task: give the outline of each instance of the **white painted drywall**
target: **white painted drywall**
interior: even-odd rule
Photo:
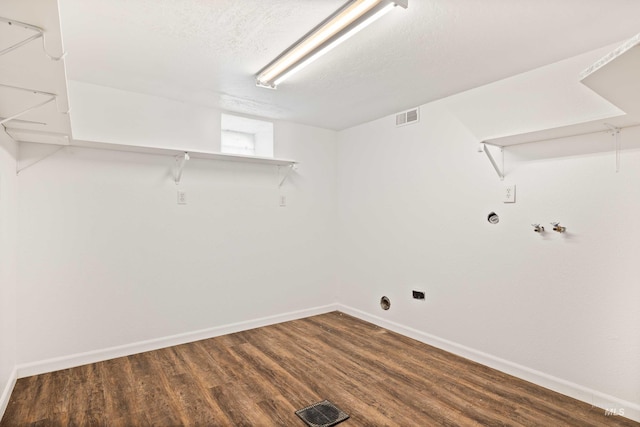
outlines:
[[[120,90],[108,87],[70,80],[68,84],[70,103],[73,111],[71,118],[73,139],[162,148],[178,148],[188,150],[208,152],[220,152],[220,110],[204,107],[160,97]]]
[[[589,52],[454,95],[444,100],[448,107],[464,124],[467,129],[480,140],[553,128],[623,115],[622,111],[579,81],[579,74],[592,64],[616,48],[620,44],[615,44]]]
[[[563,156],[549,143],[510,148],[506,157],[507,177],[502,183],[484,154],[476,152],[478,140],[449,109],[447,100],[421,106],[420,122],[396,129],[393,115],[338,133],[338,200],[341,303],[372,316],[485,353],[563,381],[626,401],[640,405],[640,298],[638,253],[640,238],[640,190],[640,130],[623,131],[622,170],[616,174],[612,138],[605,133],[556,142],[566,148]],[[503,102],[500,84],[493,92],[486,87],[483,107],[491,112],[493,96]],[[502,203],[504,184],[516,184],[516,204]],[[550,221],[559,221],[568,228],[564,236],[551,231]],[[411,289],[426,290],[426,302],[411,299]],[[378,303],[383,294],[391,298],[391,309],[383,312]],[[500,214],[500,224],[490,225],[486,219],[491,210]],[[542,223],[548,231],[544,235],[534,234],[531,223]],[[595,395],[593,404],[608,405]],[[579,154],[583,143],[589,149]]]
[[[8,402],[8,394],[11,390],[13,382],[13,376],[16,363],[16,253],[17,231],[17,194],[16,165],[15,157],[16,151],[15,143],[10,140],[4,132],[0,132],[0,419],[3,412],[4,407]]]
[[[171,178],[172,157],[81,148],[67,148],[20,173],[19,213],[20,217],[18,316],[19,346],[18,361],[21,365],[229,324],[335,303],[335,144],[336,132],[284,122],[275,122],[276,155],[298,160],[301,164],[280,189],[277,166],[192,159],[186,165],[179,188]],[[186,191],[187,205],[177,205],[177,189]],[[287,196],[287,207],[278,206],[281,193]],[[23,145],[25,155],[36,146]],[[111,122],[115,134],[119,125]]]

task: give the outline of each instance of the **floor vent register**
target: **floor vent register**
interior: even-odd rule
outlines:
[[[327,400],[323,400],[323,401],[316,403],[295,412],[309,427],[328,427],[333,426],[349,418],[349,415],[344,412]]]

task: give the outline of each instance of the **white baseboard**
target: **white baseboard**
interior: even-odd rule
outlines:
[[[23,364],[17,365],[17,377],[21,378],[84,365],[158,349],[187,343],[256,328],[334,311],[338,309],[337,303],[317,307],[281,314],[235,323],[149,340],[108,348]]]
[[[17,380],[17,370],[18,369],[14,368],[11,373],[0,396],[0,421],[5,413],[7,407],[13,390]]]
[[[337,310],[387,329],[481,364],[522,379],[581,401],[610,412],[612,417],[618,415],[640,422],[640,404],[626,401],[574,383],[547,374],[492,355],[465,346],[385,319],[339,303]]]

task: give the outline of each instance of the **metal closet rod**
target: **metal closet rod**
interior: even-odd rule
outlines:
[[[4,55],[25,45],[36,39],[41,38],[42,40],[42,48],[44,53],[47,58],[54,61],[58,61],[62,59],[67,55],[65,51],[61,56],[57,57],[50,54],[49,53],[46,48],[46,38],[44,29],[37,26],[4,17],[0,17],[0,22],[4,22],[11,26],[15,25],[31,31],[35,31],[35,34],[0,51],[0,56]]]

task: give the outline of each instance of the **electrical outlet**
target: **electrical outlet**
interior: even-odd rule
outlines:
[[[514,185],[507,185],[504,187],[503,202],[506,203],[515,203],[515,198],[516,186]]]
[[[279,206],[282,207],[286,207],[287,205],[287,197],[284,195],[280,195],[279,198]]]
[[[421,300],[425,300],[425,291],[413,290],[412,293],[413,298],[416,299]]]
[[[186,193],[185,191],[180,191],[180,189],[177,193],[177,203],[181,205],[185,205],[187,204]]]

